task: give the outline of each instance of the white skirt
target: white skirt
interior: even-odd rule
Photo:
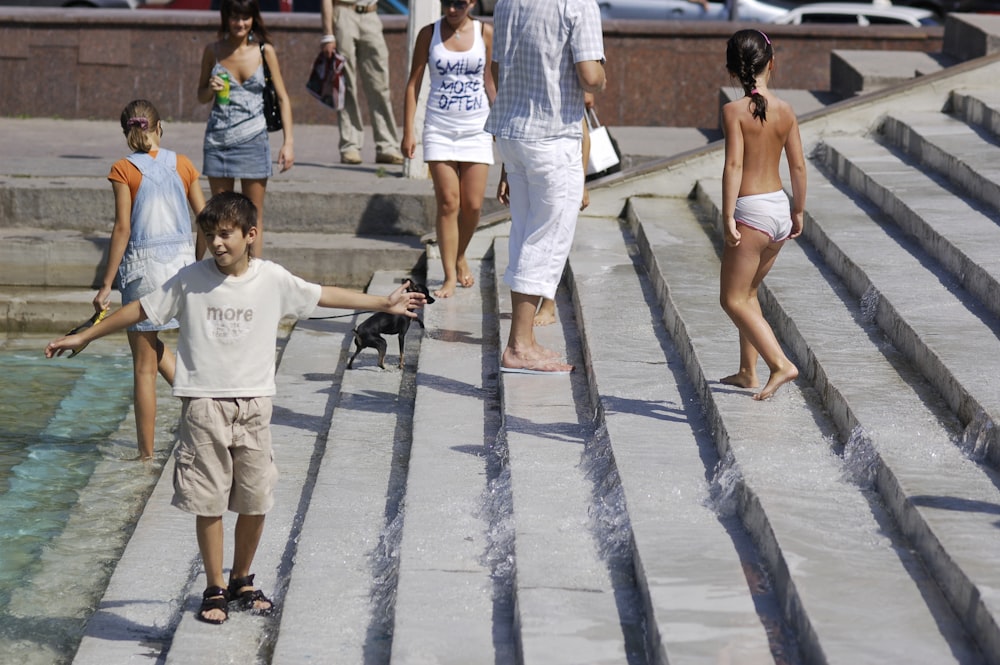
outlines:
[[[451,130],[425,126],[422,138],[424,161],[429,162],[435,161],[492,164],[494,163],[493,145],[493,137],[481,129],[477,130]]]

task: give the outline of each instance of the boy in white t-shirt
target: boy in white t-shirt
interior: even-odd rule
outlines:
[[[265,514],[271,508],[277,472],[272,459],[270,431],[271,397],[275,392],[275,347],[279,320],[285,316],[307,317],[317,306],[380,311],[415,317],[413,310],[425,304],[423,294],[406,292],[405,284],[386,297],[306,282],[274,263],[250,256],[257,234],[255,205],[241,193],[225,192],[212,197],[196,219],[212,257],[187,266],[156,291],[118,310],[99,325],[50,342],[45,349],[46,358],[81,349],[93,340],[148,319],[155,323],[176,318],[180,324],[173,394],[183,399],[179,437],[175,452],[174,505],[196,515],[197,538],[208,581],[197,619],[219,625],[227,620],[229,603],[235,600],[238,608],[266,615],[275,606],[254,584],[250,569],[263,530]],[[239,514],[235,529],[235,552],[228,585],[224,586],[222,514],[228,509]]]

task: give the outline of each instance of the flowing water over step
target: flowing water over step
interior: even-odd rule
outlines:
[[[131,415],[132,360],[123,339],[98,340],[77,357],[46,360],[41,352],[49,337],[27,337],[6,341],[0,348],[0,522],[0,664],[36,665],[67,662],[76,648],[86,620],[100,596],[148,495],[158,478],[162,459],[148,465],[136,461],[134,425]],[[172,400],[161,394],[157,446],[160,450],[171,441],[175,410]]]

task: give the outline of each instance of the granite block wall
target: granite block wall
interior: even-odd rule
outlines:
[[[219,22],[216,12],[70,9],[4,8],[0,8],[0,115],[115,120],[126,102],[141,96],[153,101],[168,121],[205,121],[208,109],[195,98],[203,46],[214,39]],[[763,27],[756,24],[669,21],[661,22],[609,21],[604,26],[609,87],[597,101],[602,122],[612,126],[718,127],[718,89],[730,83],[723,63],[726,38],[740,27]],[[837,49],[911,50],[936,53],[942,50],[943,27],[767,26],[776,48],[775,87],[826,91],[830,89],[830,51]],[[272,14],[263,16],[273,35],[297,123],[335,123],[335,115],[310,97],[303,87],[320,44],[319,14]],[[408,66],[406,17],[382,17],[391,54],[390,70],[397,120],[401,122],[403,96]]]

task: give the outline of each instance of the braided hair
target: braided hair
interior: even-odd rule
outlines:
[[[726,59],[728,72],[741,83],[746,95],[750,97],[750,104],[753,117],[758,119],[763,123],[766,119],[767,100],[757,89],[756,77],[763,72],[773,57],[773,48],[770,40],[763,32],[753,29],[745,29],[735,33],[728,41]]]

